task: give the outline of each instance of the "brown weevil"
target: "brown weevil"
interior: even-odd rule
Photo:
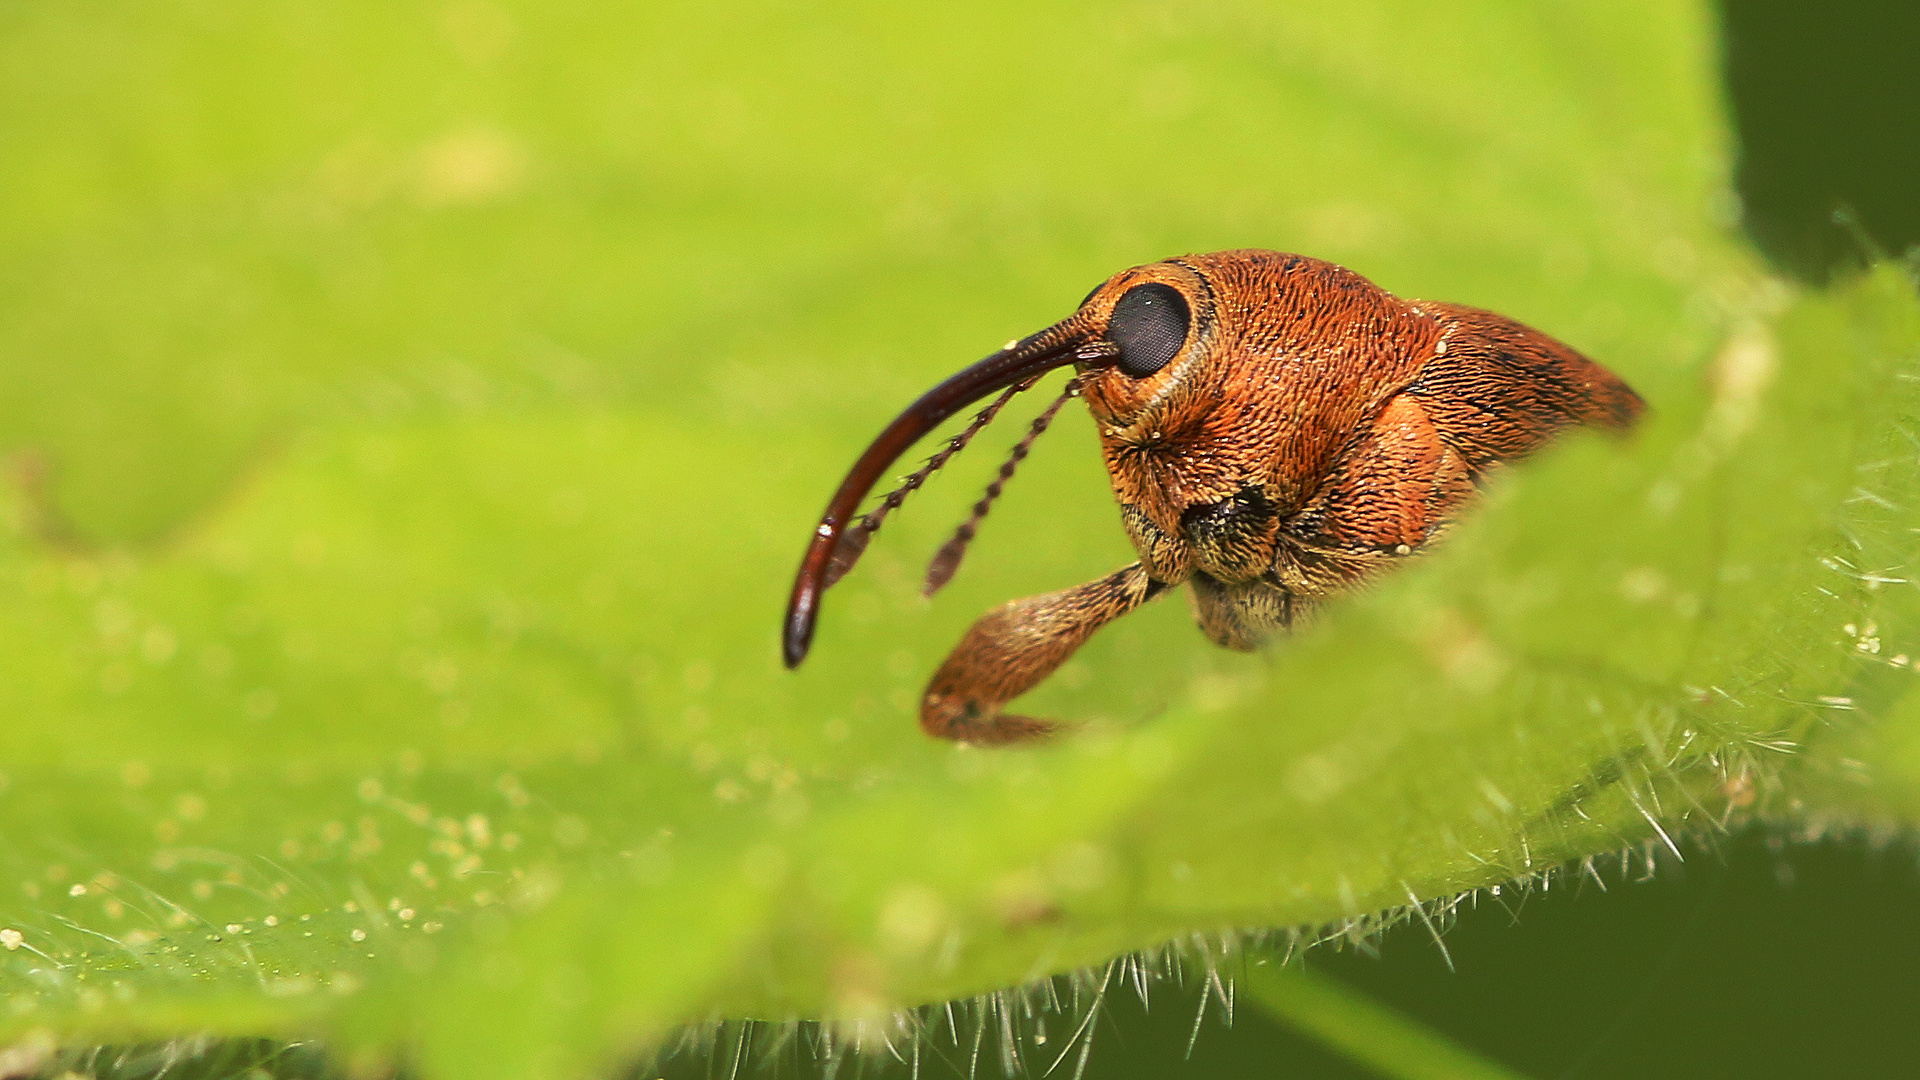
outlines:
[[[1615,375],[1555,339],[1499,314],[1460,305],[1398,299],[1352,271],[1317,259],[1262,250],[1238,250],[1177,258],[1124,271],[1095,289],[1069,318],[1006,347],[937,385],[893,421],[859,458],[829,503],[800,568],[784,622],[784,659],[793,668],[808,652],[822,592],[850,568],[885,515],[965,444],[1015,395],[1058,366],[1076,369],[1067,389],[1040,418],[929,572],[929,594],[951,575],[978,522],[1036,436],[1070,395],[1083,397],[1098,428],[1104,461],[1137,562],[1085,585],[1001,605],[977,621],[933,676],[920,703],[920,724],[930,735],[991,745],[1037,739],[1058,729],[1057,722],[1002,713],[1002,707],[1046,678],[1098,629],[1173,586],[1188,584],[1201,632],[1223,648],[1253,650],[1327,599],[1428,548],[1472,501],[1488,475],[1578,424],[1622,431],[1643,411],[1643,401]],[[872,511],[856,517],[860,503],[898,456],[954,413],[999,390],[1001,396]]]

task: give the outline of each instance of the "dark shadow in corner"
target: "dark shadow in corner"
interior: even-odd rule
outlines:
[[[1815,286],[1860,266],[1877,253],[1899,258],[1920,243],[1920,4],[1910,0],[1839,0],[1818,4],[1802,0],[1720,0],[1725,86],[1738,144],[1735,182],[1748,234],[1778,271]]]

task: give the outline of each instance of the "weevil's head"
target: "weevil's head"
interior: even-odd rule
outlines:
[[[1208,475],[1230,461],[1237,476],[1272,446],[1285,422],[1236,427],[1243,399],[1272,404],[1273,395],[1260,392],[1290,333],[1311,332],[1324,290],[1382,293],[1356,275],[1316,260],[1266,251],[1243,250],[1184,257],[1124,270],[1095,289],[1069,318],[1016,342],[961,371],[923,395],[883,430],[848,472],[815,531],[795,584],[784,627],[783,646],[787,666],[796,666],[808,650],[822,592],[857,556],[865,537],[856,512],[875,484],[907,449],[957,412],[999,391],[1026,384],[1056,368],[1075,367],[1078,387],[1098,423],[1112,463],[1116,446],[1130,446]],[[1123,482],[1148,482],[1149,468]],[[1195,487],[1195,500],[1211,482]],[[1124,479],[1115,469],[1116,491]]]
[[[1090,336],[1110,344],[1115,355],[1081,382],[1081,389],[1097,419],[1104,424],[1130,424],[1157,410],[1205,364],[1217,324],[1217,303],[1208,279],[1187,260],[1171,260],[1125,270],[1095,288],[1083,302],[1075,317]]]
[[[1093,290],[1074,317],[1087,331],[1113,346],[1115,358],[1083,376],[1080,388],[1098,427],[1116,497],[1169,533],[1178,530],[1182,514],[1256,488],[1275,505],[1286,505],[1305,494],[1390,382],[1395,366],[1380,359],[1397,351],[1409,325],[1408,306],[1354,272],[1321,260],[1265,250],[1235,250],[1172,259],[1123,271]]]
[[[1274,383],[1286,360],[1324,352],[1392,304],[1392,298],[1358,275],[1322,260],[1271,251],[1250,249],[1187,256],[1129,269],[1113,276],[1090,293],[1073,319],[1089,334],[1112,345],[1116,355],[1097,374],[1082,381],[1081,390],[1103,430],[1136,428],[1141,435],[1189,426],[1217,405],[1253,391],[1289,389]]]

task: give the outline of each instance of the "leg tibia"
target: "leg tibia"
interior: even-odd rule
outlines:
[[[1157,591],[1138,562],[1108,576],[1068,590],[1012,601],[978,619],[933,677],[921,702],[921,727],[932,736],[977,743],[1006,743],[1042,738],[1059,727],[1053,721],[999,714],[1001,707],[1042,682],[1102,626],[1134,609]]]

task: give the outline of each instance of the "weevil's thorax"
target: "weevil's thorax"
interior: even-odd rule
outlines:
[[[1438,331],[1433,321],[1355,273],[1319,260],[1267,251],[1236,251],[1169,261],[1118,275],[1096,295],[1119,295],[1141,281],[1164,281],[1180,289],[1192,308],[1192,327],[1182,351],[1160,371],[1138,380],[1113,367],[1088,380],[1083,392],[1097,426],[1113,489],[1141,555],[1153,566],[1152,546],[1169,562],[1168,541],[1174,541],[1198,568],[1241,577],[1251,560],[1246,529],[1232,531],[1228,543],[1206,527],[1215,506],[1257,504],[1276,521],[1289,515],[1313,494],[1347,445],[1394,393],[1407,385],[1430,353]]]

